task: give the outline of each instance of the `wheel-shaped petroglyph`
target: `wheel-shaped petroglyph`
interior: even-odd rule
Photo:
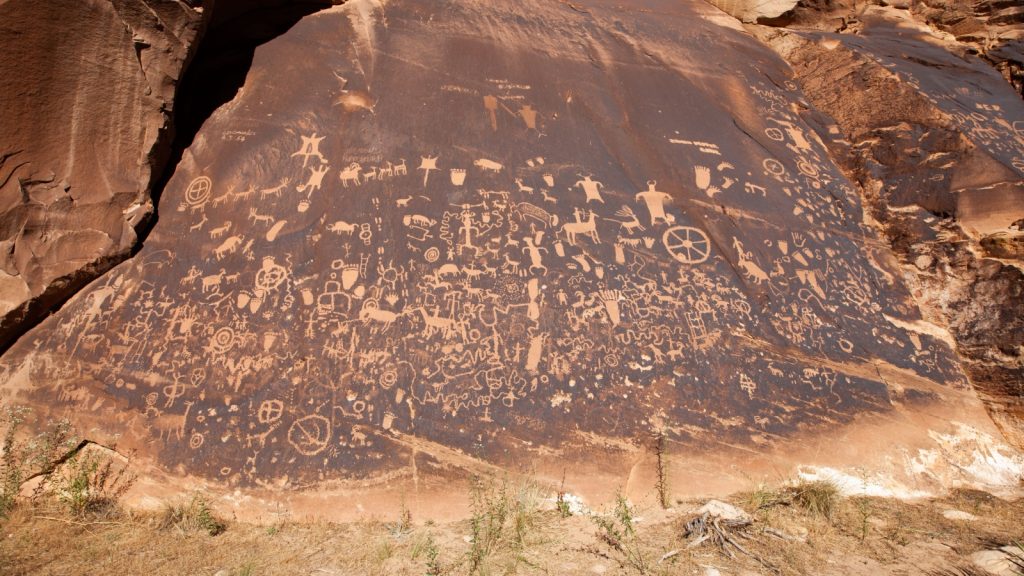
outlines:
[[[667,250],[674,259],[683,264],[698,264],[707,260],[710,254],[710,242],[706,234],[700,229],[687,226],[675,226],[665,231],[662,240]]]
[[[209,200],[212,187],[212,182],[210,178],[205,176],[200,176],[191,181],[186,190],[186,201],[189,206],[199,206],[204,204]]]
[[[308,456],[315,455],[327,448],[331,435],[331,427],[330,422],[327,418],[317,415],[309,415],[295,421],[288,430],[287,438],[292,447],[302,454]]]

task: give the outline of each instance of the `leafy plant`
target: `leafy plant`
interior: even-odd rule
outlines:
[[[486,559],[499,551],[512,551],[515,555],[514,563],[525,560],[521,554],[536,523],[539,510],[539,500],[536,487],[526,482],[513,491],[506,479],[500,482],[480,477],[474,477],[471,482],[470,550],[467,557],[471,573],[484,573]]]
[[[621,493],[616,495],[615,505],[611,513],[607,515],[591,517],[599,528],[598,537],[611,548],[622,556],[623,564],[631,567],[641,574],[648,574],[652,567],[651,563],[644,553],[635,525],[635,510]]]
[[[72,515],[82,516],[88,513],[99,513],[111,509],[132,486],[138,477],[130,471],[130,459],[119,465],[110,455],[102,454],[99,450],[81,449],[66,460],[48,479],[59,500]]]
[[[566,499],[566,492],[564,488],[565,480],[565,474],[563,470],[562,478],[556,497],[556,508],[561,518],[568,518],[573,514],[569,503]]]
[[[69,454],[73,454],[82,446],[73,436],[70,423],[66,420],[49,422],[40,433],[26,440],[20,439],[20,432],[30,413],[29,408],[9,406],[0,411],[0,425],[3,429],[0,463],[0,518],[6,518],[15,504],[24,483],[32,478],[51,474],[55,467],[67,459]],[[46,488],[46,482],[41,482],[33,494],[33,498],[39,497]]]

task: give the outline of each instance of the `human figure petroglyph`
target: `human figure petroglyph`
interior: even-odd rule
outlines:
[[[326,163],[326,160],[320,152],[318,147],[325,137],[317,137],[316,132],[309,136],[301,136],[302,142],[299,150],[291,155],[291,157],[299,156],[303,156],[303,167],[306,168],[309,158],[315,156],[320,163]]]
[[[600,193],[600,188],[604,187],[604,184],[598,181],[592,180],[591,175],[589,174],[574,184],[573,188],[580,187],[584,191],[586,199],[585,202],[588,203],[594,201],[604,204],[604,201]]]
[[[438,156],[421,156],[421,163],[418,169],[424,171],[424,178],[423,183],[424,189],[427,185],[430,171],[439,169],[437,165]]]
[[[529,271],[532,272],[536,270],[540,271],[542,275],[547,273],[547,268],[542,263],[542,254],[548,251],[546,248],[540,247],[534,244],[533,238],[527,236],[522,239],[526,245],[523,250],[530,258],[531,263],[529,267]]]
[[[300,192],[313,191],[319,190],[321,188],[323,179],[326,173],[329,171],[330,167],[326,164],[316,168],[311,169],[310,177],[305,184],[297,186],[296,190]]]
[[[675,221],[674,216],[665,213],[665,203],[673,198],[668,194],[655,189],[656,181],[650,179],[647,183],[648,189],[635,195],[635,199],[644,201],[644,202],[649,211],[651,220],[650,225],[655,226],[660,221],[670,225]]]

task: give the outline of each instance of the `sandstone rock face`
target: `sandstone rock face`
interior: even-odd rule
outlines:
[[[801,85],[814,105],[837,120],[850,150],[833,147],[833,152],[864,190],[870,207],[902,261],[918,302],[931,320],[950,329],[972,382],[985,399],[1006,436],[1024,445],[1024,272],[1018,247],[1024,238],[1014,224],[1024,213],[1024,107],[1018,94],[983,59],[956,52],[963,47],[913,21],[906,11],[875,7],[861,15],[858,35],[760,30],[761,35],[793,64]]]
[[[797,4],[797,0],[708,0],[711,4],[743,22],[752,23],[779,18],[795,8]]]
[[[0,89],[0,126],[0,291],[0,345],[6,346],[23,325],[126,255],[136,244],[136,228],[153,210],[149,189],[163,166],[176,84],[202,24],[202,11],[188,2],[173,0],[76,0],[45,2],[6,0],[0,4],[0,74],[5,79]]]
[[[893,241],[887,214],[908,214],[909,246],[956,232],[975,242],[1010,230],[1020,195],[1021,102],[994,70],[978,60],[957,60],[919,30],[881,16],[861,36],[748,27],[701,1],[645,0],[625,9],[615,2],[356,0],[307,18],[259,50],[239,94],[206,122],[161,197],[160,220],[140,253],[88,287],[0,358],[4,403],[29,403],[54,416],[69,416],[96,440],[139,450],[153,480],[165,475],[262,497],[288,489],[315,487],[349,495],[388,491],[443,492],[465,472],[532,471],[590,496],[651,485],[650,434],[668,439],[675,490],[705,493],[735,488],[751,474],[795,464],[859,468],[914,480],[918,492],[968,480],[1013,484],[1023,460],[993,439],[999,435],[972,388],[955,351],[972,338],[990,355],[992,328],[1008,343],[1016,337],[1014,265],[983,257],[963,263],[975,275],[945,304],[958,311],[954,319],[928,303],[926,276],[951,261],[939,242],[919,251]],[[883,104],[867,99],[861,81],[901,96]],[[936,214],[955,214],[961,224],[939,228]],[[981,312],[982,302],[999,302],[1001,317]]]

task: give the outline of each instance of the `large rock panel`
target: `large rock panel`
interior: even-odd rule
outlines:
[[[832,160],[819,132],[838,139],[838,131],[803,99],[785,62],[721,13],[698,2],[648,1],[626,11],[611,3],[361,1],[307,17],[288,33],[259,49],[240,95],[210,118],[185,156],[161,201],[161,219],[140,254],[85,290],[5,355],[0,367],[7,402],[27,402],[73,418],[98,439],[140,449],[154,469],[248,490],[332,486],[349,489],[410,483],[418,489],[467,470],[533,470],[576,486],[608,490],[641,477],[645,438],[664,433],[692,491],[712,491],[750,471],[782,462],[871,465],[914,458],[952,418],[993,431],[957,364],[948,335],[922,319],[884,242],[864,220],[860,197]]]

